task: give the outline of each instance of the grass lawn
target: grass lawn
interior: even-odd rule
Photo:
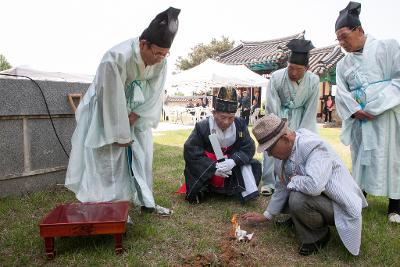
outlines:
[[[164,218],[151,214],[142,214],[133,206],[129,212],[134,222],[134,226],[129,226],[123,241],[125,252],[118,256],[114,255],[114,236],[77,237],[73,238],[57,238],[54,245],[58,253],[53,261],[47,261],[44,255],[44,244],[40,237],[38,224],[43,216],[59,203],[76,202],[74,195],[61,187],[51,189],[18,197],[11,197],[0,199],[0,266],[30,266],[35,265],[58,266],[213,266],[293,266],[297,265],[376,266],[399,266],[400,237],[400,227],[388,224],[386,217],[387,199],[368,196],[369,207],[363,211],[363,234],[360,257],[354,257],[349,254],[342,244],[334,228],[332,228],[332,239],[325,250],[318,254],[306,257],[298,256],[297,251],[298,245],[293,233],[287,229],[278,228],[271,223],[259,225],[241,225],[244,229],[254,233],[254,239],[248,243],[239,243],[229,239],[230,219],[233,214],[248,211],[262,212],[266,207],[269,198],[264,197],[243,206],[235,199],[216,196],[199,205],[189,205],[182,196],[175,193],[183,179],[184,162],[182,156],[182,146],[191,131],[184,130],[169,132],[160,132],[155,134],[154,172],[154,188],[156,200],[160,205],[173,208],[175,212],[171,218]],[[339,129],[320,129],[320,134],[330,142],[350,168],[350,157],[348,148],[339,143]],[[261,159],[261,155],[257,153],[256,158]]]

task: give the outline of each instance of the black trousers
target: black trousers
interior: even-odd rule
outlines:
[[[241,117],[245,119],[246,123],[247,126],[249,124],[250,110],[242,110]]]
[[[329,119],[329,122],[332,122],[332,111],[326,111],[325,114],[325,121],[326,123]]]

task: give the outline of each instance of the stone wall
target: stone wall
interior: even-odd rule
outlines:
[[[42,189],[48,186],[64,183],[66,169],[68,162],[68,157],[63,150],[56,136],[49,117],[43,97],[38,88],[32,81],[25,79],[4,78],[0,77],[0,167],[0,197],[15,195]],[[90,84],[78,83],[43,81],[36,81],[42,89],[57,133],[63,146],[69,155],[71,147],[70,139],[75,128],[75,119],[73,110],[67,99],[68,93],[79,93],[84,94]]]

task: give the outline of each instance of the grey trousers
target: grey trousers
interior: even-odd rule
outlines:
[[[300,192],[292,191],[289,197],[289,212],[294,223],[296,234],[297,237],[302,244],[306,244],[313,243],[319,240],[327,234],[329,230],[328,225],[334,225],[334,215],[332,201],[324,195],[312,196],[307,195]]]

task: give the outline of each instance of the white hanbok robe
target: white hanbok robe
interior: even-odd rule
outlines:
[[[319,92],[319,77],[311,72],[307,70],[299,84],[290,80],[288,74],[287,68],[286,68],[275,71],[272,75],[267,88],[266,101],[266,109],[267,113],[272,113],[281,118],[287,118],[289,128],[296,130],[302,128],[307,129],[315,133],[317,132],[317,125],[316,116]],[[275,183],[274,170],[274,160],[272,157],[268,157],[267,153],[264,153],[263,168],[263,172],[262,176],[263,184],[273,188]]]
[[[163,88],[166,77],[166,59],[158,64],[146,67],[140,55],[139,39],[135,38],[124,42],[112,48],[106,52],[97,70],[95,78],[78,107],[76,114],[77,127],[72,137],[72,148],[65,183],[66,187],[75,192],[77,199],[83,202],[98,202],[107,201],[130,200],[136,204],[151,207],[155,206],[152,190],[152,174],[153,144],[151,128],[155,128],[158,124],[161,115],[163,95]],[[132,141],[132,162],[128,165],[127,148],[117,146],[115,143],[128,143]],[[129,125],[128,115],[131,111],[137,113],[140,117],[133,126]]]
[[[380,196],[387,196],[393,199],[400,199],[400,75],[400,47],[396,40],[377,40],[368,35],[362,52],[349,53],[338,63],[336,76],[338,89],[336,98],[337,112],[343,121],[341,139],[345,145],[350,145],[352,157],[352,175],[363,190],[373,195]],[[352,114],[361,109],[375,116],[375,120],[363,121],[351,118]]]

